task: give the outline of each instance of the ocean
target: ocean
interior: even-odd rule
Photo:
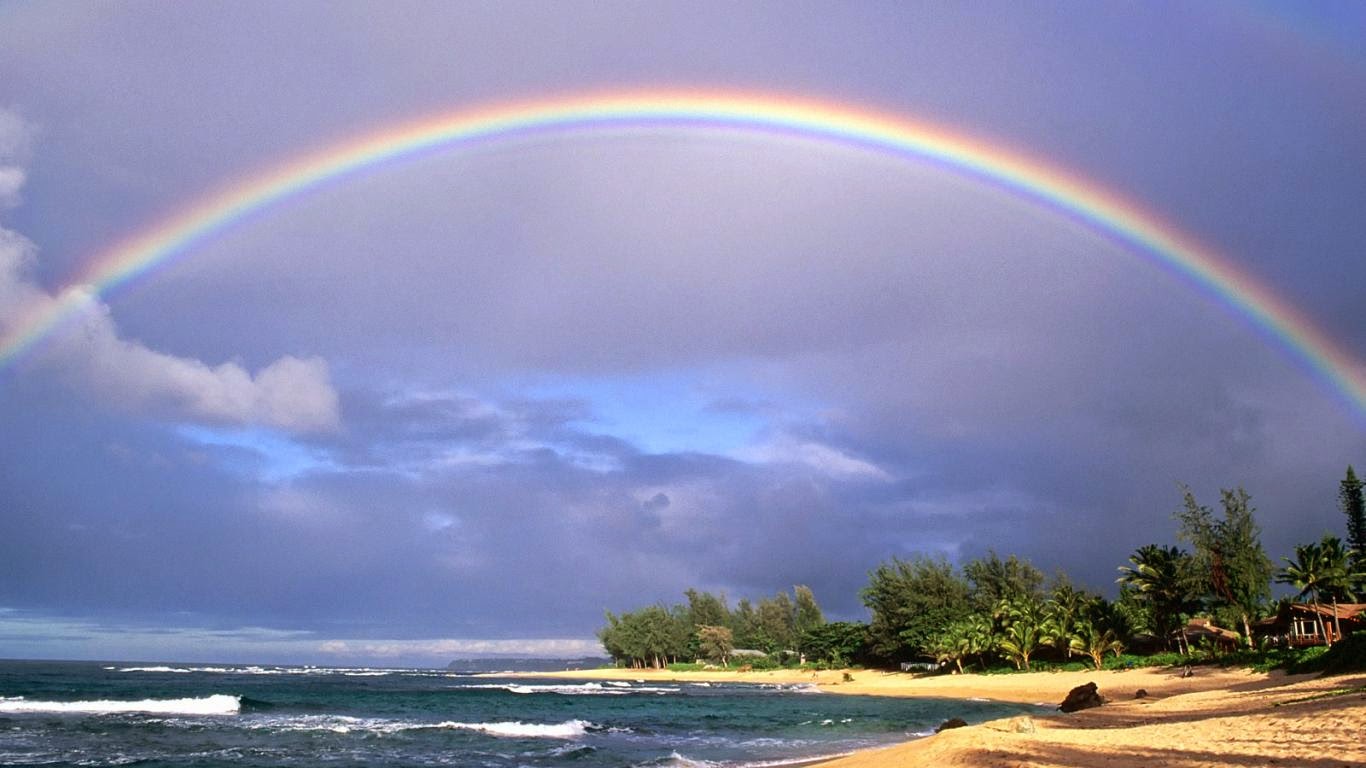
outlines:
[[[91,766],[411,766],[444,765],[496,768],[572,766],[579,768],[653,766],[769,766],[846,753],[926,735],[948,717],[974,722],[1038,710],[1031,706],[999,702],[867,697],[820,693],[810,686],[578,681],[477,676],[447,670],[67,662],[0,662],[0,765]]]

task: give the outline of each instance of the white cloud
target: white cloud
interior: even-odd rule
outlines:
[[[137,342],[121,338],[107,307],[87,291],[67,301],[86,305],[73,322],[53,336],[40,360],[61,370],[72,383],[122,408],[159,411],[170,417],[196,419],[215,423],[260,425],[295,431],[333,430],[340,425],[339,399],[330,382],[328,364],[320,358],[284,356],[253,373],[233,361],[211,366],[199,360],[159,352]]]
[[[828,445],[814,441],[797,438],[790,435],[782,435],[774,439],[740,452],[739,458],[759,463],[776,464],[794,464],[806,466],[832,478],[890,481],[892,476],[876,464],[857,458]]]
[[[54,297],[28,278],[37,251],[32,243],[17,233],[0,227],[0,340],[6,340],[60,305],[75,316],[55,333],[38,356],[41,365],[59,370],[72,385],[123,408],[159,410],[165,416],[220,423],[269,426],[292,431],[336,430],[340,423],[339,398],[331,384],[327,362],[319,358],[286,355],[252,373],[235,361],[211,366],[199,360],[156,351],[139,342],[122,338],[106,304],[88,287],[73,287]],[[25,176],[21,168],[4,164],[7,158],[24,150],[24,126],[10,113],[0,110],[0,207],[17,200]]]
[[[22,167],[17,164],[27,155],[33,132],[32,127],[11,110],[0,109],[0,208],[12,207],[20,202],[19,192],[26,179],[26,175]]]

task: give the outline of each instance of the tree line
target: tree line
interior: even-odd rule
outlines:
[[[1312,604],[1354,602],[1366,592],[1366,509],[1362,482],[1350,466],[1339,485],[1338,506],[1346,517],[1347,540],[1328,533],[1318,541],[1299,545],[1279,568],[1265,552],[1250,495],[1241,488],[1221,491],[1218,510],[1201,504],[1189,488],[1181,487],[1182,502],[1176,513],[1178,544],[1142,544],[1119,569],[1119,595],[1114,601],[1077,586],[1061,570],[1050,578],[1025,559],[991,553],[956,568],[942,557],[893,558],[873,569],[860,595],[872,618],[867,622],[826,622],[811,590],[803,585],[754,604],[744,598],[731,610],[724,596],[688,589],[686,604],[653,606],[618,616],[609,612],[599,636],[607,652],[619,663],[634,666],[659,666],[683,660],[729,664],[735,648],[759,650],[781,663],[894,665],[900,662],[935,661],[961,671],[1005,662],[1028,671],[1033,661],[1083,659],[1100,669],[1107,654],[1118,656],[1127,649],[1190,651],[1181,628],[1193,617],[1208,617],[1214,625],[1234,630],[1247,647],[1252,647],[1252,623],[1280,607],[1271,600],[1273,582],[1288,584]],[[1332,638],[1319,615],[1320,633]]]

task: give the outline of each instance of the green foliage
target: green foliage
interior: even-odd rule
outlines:
[[[1172,635],[1182,625],[1185,615],[1195,610],[1198,604],[1193,595],[1191,573],[1193,569],[1191,556],[1177,547],[1149,544],[1138,548],[1129,558],[1131,565],[1120,567],[1121,576],[1118,581],[1131,589],[1127,605],[1140,604],[1144,609],[1130,611],[1129,615],[1134,620],[1142,623],[1142,629],[1161,639],[1169,648]],[[1122,590],[1121,599],[1126,597]]]
[[[1071,649],[1090,658],[1096,670],[1103,669],[1106,652],[1113,652],[1117,657],[1124,647],[1113,630],[1098,626],[1089,619],[1082,619],[1069,637],[1069,644]]]
[[[803,585],[798,585],[794,587],[795,605],[795,612],[794,630],[799,639],[804,633],[819,627],[825,623],[825,619],[810,587]]]
[[[1195,550],[1192,556],[1192,571],[1197,585],[1217,603],[1237,608],[1243,624],[1243,635],[1251,646],[1251,618],[1270,596],[1270,581],[1275,567],[1261,546],[1259,526],[1255,522],[1249,494],[1241,488],[1221,490],[1222,519],[1216,519],[1210,508],[1199,505],[1190,489],[1183,487],[1183,507],[1175,514],[1180,523],[1180,537],[1190,542]]]
[[[922,557],[907,561],[895,558],[878,566],[869,576],[869,583],[862,591],[863,602],[873,614],[869,630],[872,654],[891,662],[912,659],[926,651],[932,639],[955,619],[967,614],[967,584],[955,574],[953,567],[943,559],[934,560]]]
[[[700,654],[709,661],[727,666],[730,655],[734,648],[733,635],[731,628],[720,626],[698,626],[696,632]]]
[[[1340,483],[1338,502],[1339,508],[1347,518],[1348,544],[1352,554],[1353,561],[1360,567],[1366,567],[1366,499],[1363,494],[1363,483],[1357,476],[1352,466],[1348,465],[1344,479]]]
[[[866,658],[869,640],[869,630],[868,625],[856,622],[832,622],[815,627],[804,632],[799,639],[798,648],[807,658],[809,662],[829,665],[833,668],[839,668]]]
[[[1025,596],[1003,599],[997,609],[997,617],[1002,626],[995,647],[1020,668],[1029,672],[1031,656],[1043,645],[1052,641],[1044,608],[1035,598]]]
[[[990,612],[1004,600],[1012,600],[1022,598],[1041,599],[1044,580],[1043,573],[1026,560],[1022,560],[1013,555],[1002,561],[993,549],[986,557],[972,561],[963,567],[964,576],[971,586],[970,597],[973,609],[981,613]]]
[[[1366,671],[1366,632],[1360,632],[1348,636],[1330,648],[1322,646],[1304,649],[1308,652],[1290,666],[1286,670],[1294,674],[1315,672],[1331,675]]]
[[[730,613],[726,603],[724,594],[718,596],[707,592],[702,592],[690,587],[685,593],[688,602],[687,607],[688,620],[693,627],[712,626],[730,626]]]
[[[741,600],[734,613],[729,609],[724,596],[692,589],[686,590],[687,603],[668,607],[657,605],[619,615],[607,612],[607,625],[599,630],[598,636],[608,654],[619,664],[634,667],[660,667],[683,659],[712,658],[723,662],[731,649],[738,647],[762,650],[771,654],[796,650],[798,623],[815,629],[825,622],[813,593],[807,586],[794,587],[796,600],[784,593],[760,601],[757,609],[747,600]],[[713,628],[705,647],[699,628]],[[729,647],[715,630],[723,630],[730,635]]]

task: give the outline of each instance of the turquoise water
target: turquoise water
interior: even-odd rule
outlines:
[[[405,766],[444,765],[501,768],[548,766],[760,766],[844,753],[924,735],[949,716],[975,722],[1033,710],[1029,706],[997,702],[883,698],[824,694],[806,686],[714,685],[475,677],[446,671],[65,662],[0,662],[0,765],[163,766]]]

